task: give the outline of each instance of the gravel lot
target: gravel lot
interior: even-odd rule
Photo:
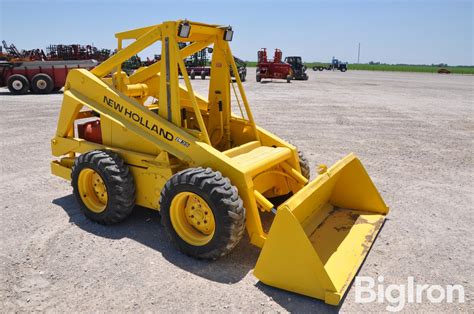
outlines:
[[[389,217],[358,276],[385,276],[384,284],[406,284],[408,276],[413,276],[418,284],[462,284],[466,290],[465,304],[406,304],[406,311],[472,311],[473,273],[473,202],[474,76],[351,71],[345,73],[309,71],[310,81],[255,83],[254,69],[249,69],[249,78],[245,86],[257,123],[291,141],[305,152],[313,168],[320,163],[332,164],[353,150],[359,156],[391,209]],[[55,131],[62,94],[11,96],[3,87],[0,91],[1,174],[0,179],[1,214],[0,285],[1,311],[86,311],[90,312],[159,311],[201,312],[229,310],[234,312],[299,311],[384,311],[388,303],[356,304],[354,286],[338,309],[320,301],[279,290],[260,284],[251,273],[260,251],[243,239],[232,254],[214,263],[193,260],[181,254],[170,245],[159,222],[159,213],[138,207],[129,219],[119,225],[107,227],[90,222],[80,212],[68,183],[50,174],[50,139]],[[208,81],[195,80],[196,89],[203,92]]]

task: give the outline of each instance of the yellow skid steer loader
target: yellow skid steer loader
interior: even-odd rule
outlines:
[[[316,179],[309,183],[309,168],[306,160],[295,147],[256,125],[239,76],[232,80],[230,73],[238,73],[229,45],[233,35],[232,27],[178,20],[118,33],[118,52],[93,70],[75,69],[68,74],[56,134],[51,143],[53,155],[57,157],[51,164],[52,174],[71,181],[73,192],[85,215],[98,223],[109,224],[120,222],[138,205],[160,211],[164,228],[173,243],[187,255],[212,260],[229,253],[241,239],[246,228],[252,244],[263,249],[253,272],[263,283],[323,300],[334,305],[339,303],[371,246],[389,210],[357,157],[350,154],[329,168],[322,166]],[[198,96],[193,90],[183,59],[209,46],[213,47],[208,97]],[[161,60],[128,75],[120,67],[124,61],[155,43],[161,44]],[[263,212],[273,212],[275,217],[269,230],[264,230],[261,217]],[[276,197],[286,199],[276,207],[273,203]],[[180,50],[180,42],[189,43]],[[132,41],[125,47],[125,40]]]

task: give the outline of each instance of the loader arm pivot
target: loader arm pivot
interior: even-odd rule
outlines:
[[[230,74],[238,72],[229,44],[233,31],[231,27],[179,20],[117,33],[118,52],[91,71],[75,68],[68,75],[56,133],[51,142],[52,153],[56,158],[51,163],[52,173],[73,183],[77,199],[93,210],[89,216],[103,222],[102,211],[113,211],[114,200],[108,199],[107,176],[95,162],[101,158],[102,164],[115,162],[121,170],[128,186],[133,186],[133,203],[162,212],[171,222],[165,227],[176,235],[182,250],[190,250],[200,257],[219,256],[228,252],[215,247],[214,232],[235,232],[226,248],[236,246],[235,237],[243,235],[235,228],[246,227],[251,243],[263,249],[253,273],[263,282],[284,289],[322,299],[331,304],[339,303],[381,227],[388,209],[357,157],[351,153],[310,182],[302,173],[298,151],[294,146],[256,125],[239,75],[233,81]],[[208,95],[202,96],[194,91],[183,59],[209,46],[213,48]],[[120,69],[123,62],[157,42],[161,43],[161,59],[128,75]],[[262,215],[272,215],[276,213],[273,224],[267,231],[262,224]],[[273,197],[286,198],[284,202],[276,207]],[[133,41],[124,47],[124,40]]]

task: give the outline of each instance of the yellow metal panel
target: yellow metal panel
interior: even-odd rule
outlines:
[[[342,295],[352,280],[371,246],[384,220],[384,216],[378,214],[338,208],[333,208],[310,236],[309,239],[323,264],[325,265],[325,269],[337,291]]]
[[[165,75],[160,79],[160,92],[159,90],[160,108],[159,113],[161,117],[178,126],[181,126],[181,117],[178,82],[178,64],[177,60],[178,54],[177,43],[175,39],[177,31],[176,22],[164,22],[161,27],[162,31],[161,73]]]
[[[161,26],[159,25],[151,25],[153,26],[144,27],[126,31],[117,33],[115,34],[115,38],[123,40],[136,39],[142,36],[147,33],[154,28]]]
[[[275,148],[271,147],[262,146],[256,148],[249,152],[233,157],[233,160],[243,168],[245,172],[246,172],[253,176],[273,166],[282,162],[287,159],[291,156],[291,152],[288,148],[280,147]]]
[[[335,292],[335,288],[331,286],[331,281],[324,270],[324,266],[321,262],[311,243],[301,227],[301,225],[288,209],[280,209],[273,222],[267,239],[262,250],[253,273],[259,279],[266,284],[287,290],[322,299],[324,298],[327,286]]]
[[[53,156],[59,157],[71,152],[81,153],[85,153],[94,150],[108,149],[117,152],[126,163],[129,164],[147,168],[151,165],[147,163],[155,160],[156,156],[140,153],[134,152],[130,150],[126,150],[115,147],[106,146],[86,141],[82,139],[68,138],[61,138],[57,137],[51,140],[52,152]],[[67,165],[68,167],[71,165]],[[60,159],[63,160],[64,158]]]
[[[228,150],[224,151],[224,154],[229,157],[234,157],[243,154],[247,153],[261,146],[260,142],[258,141],[251,141],[247,143],[233,148]]]
[[[52,161],[50,165],[51,165],[51,173],[66,180],[71,180],[71,171],[70,167],[67,167],[60,164],[59,161]]]
[[[167,180],[171,177],[172,173],[170,168],[146,168],[148,169],[133,166],[129,166],[130,169],[134,178],[136,189],[136,203],[141,206],[157,210],[159,209],[159,199],[161,191],[163,187]]]

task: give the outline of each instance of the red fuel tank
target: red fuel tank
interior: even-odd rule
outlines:
[[[79,138],[81,138],[88,141],[100,144],[102,144],[101,128],[100,124],[100,120],[96,120],[94,121],[90,121],[82,124],[78,124],[78,130]]]

